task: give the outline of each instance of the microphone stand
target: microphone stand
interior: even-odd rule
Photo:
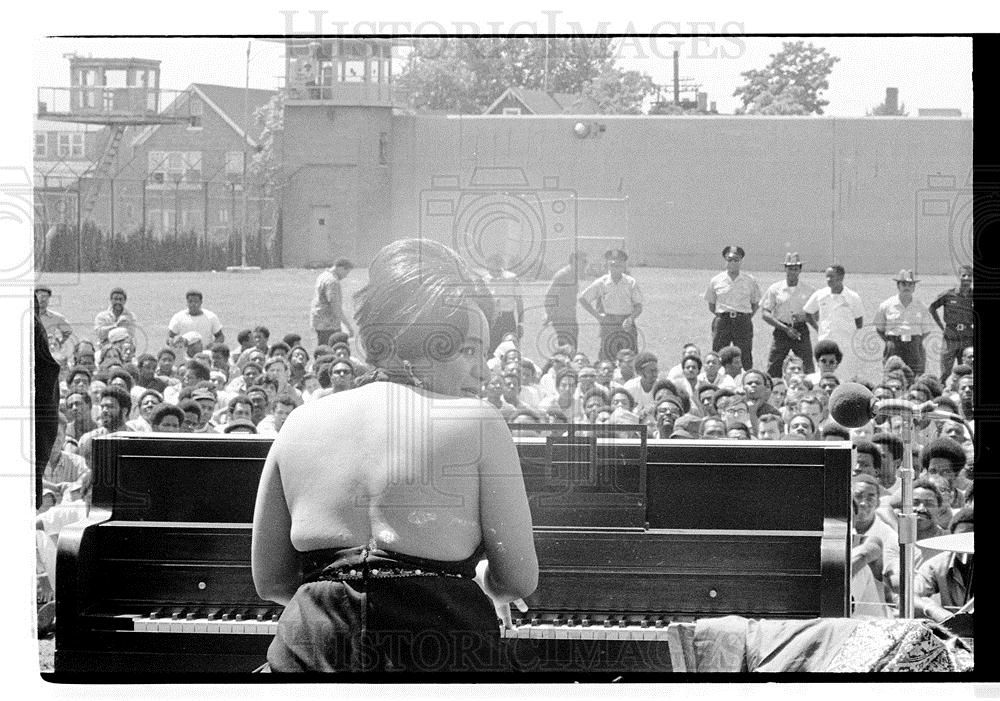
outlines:
[[[900,469],[902,512],[898,520],[898,541],[900,548],[900,585],[899,618],[913,618],[914,613],[913,602],[914,548],[915,549],[917,517],[913,510],[913,484],[914,478],[912,444],[914,417],[912,411],[901,411],[901,437],[904,447],[902,465]]]

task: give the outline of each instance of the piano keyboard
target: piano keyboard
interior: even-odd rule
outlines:
[[[600,640],[618,640],[622,641],[635,640],[667,641],[668,626],[676,619],[650,618],[617,618],[609,617],[593,619],[587,617],[577,618],[547,618],[514,619],[514,628],[501,628],[501,637],[508,639]]]
[[[130,622],[133,632],[146,633],[175,633],[259,635],[273,636],[277,631],[280,609],[220,609],[212,610],[175,608],[168,610],[155,610],[146,615],[138,614],[119,614],[114,617],[125,625],[120,627],[127,629]]]

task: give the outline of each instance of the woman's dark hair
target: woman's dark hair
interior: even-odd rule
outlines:
[[[488,293],[482,281],[474,277],[463,259],[451,249],[433,240],[419,239],[402,239],[386,246],[376,255],[369,268],[369,283],[355,295],[356,313],[360,341],[370,364],[388,371],[401,370],[402,361],[443,360],[453,357],[458,353],[468,331],[469,318],[466,309],[471,304],[483,310],[483,299]]]

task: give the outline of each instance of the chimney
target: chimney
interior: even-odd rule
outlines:
[[[885,105],[889,114],[896,114],[898,111],[898,96],[899,92],[898,88],[892,87],[888,87],[886,90]]]

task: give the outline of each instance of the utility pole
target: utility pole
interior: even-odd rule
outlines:
[[[248,41],[246,53],[245,87],[244,94],[243,147],[242,182],[242,189],[241,246],[241,264],[237,266],[227,266],[227,272],[236,272],[259,271],[259,266],[248,267],[247,262],[247,239],[249,203],[248,196],[248,160],[250,124],[249,103],[249,70],[251,46],[251,42]]]

